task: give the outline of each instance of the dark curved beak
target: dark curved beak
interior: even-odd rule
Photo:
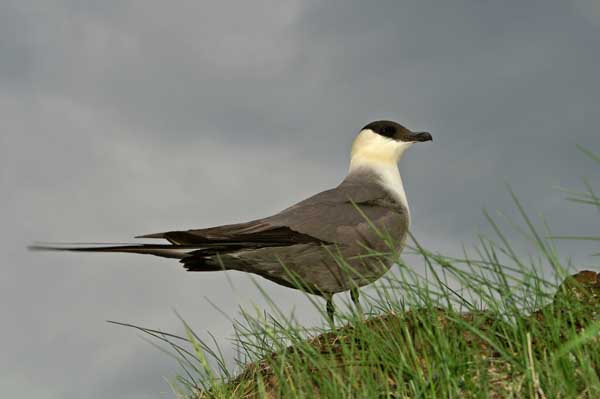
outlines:
[[[413,139],[415,142],[419,142],[432,141],[432,137],[430,133],[426,132],[413,132]]]

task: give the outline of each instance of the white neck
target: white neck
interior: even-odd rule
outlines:
[[[399,169],[397,164],[404,152],[412,143],[404,142],[400,142],[383,137],[369,130],[362,130],[355,140],[352,147],[352,152],[349,170],[349,174],[361,170],[367,170],[372,172],[379,177],[383,186],[409,211],[407,199]]]

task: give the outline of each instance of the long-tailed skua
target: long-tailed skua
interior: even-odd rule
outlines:
[[[145,254],[178,259],[188,271],[202,272],[232,270],[253,273],[279,284],[322,296],[327,300],[327,313],[332,320],[334,312],[332,296],[337,293],[350,290],[352,299],[358,306],[358,288],[373,282],[387,272],[404,246],[410,222],[409,207],[398,166],[398,162],[406,149],[416,142],[432,141],[432,136],[426,132],[414,132],[394,122],[382,120],[370,123],[360,130],[352,146],[349,173],[337,187],[319,193],[271,216],[249,222],[185,231],[172,231],[135,237],[150,239],[165,239],[169,244],[86,245],[33,245],[31,249],[97,252],[119,252]]]

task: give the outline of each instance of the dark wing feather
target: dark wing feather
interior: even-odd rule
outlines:
[[[212,244],[223,243],[232,244],[238,241],[242,246],[244,243],[251,244],[265,244],[261,246],[286,245],[301,243],[315,242],[320,240],[313,237],[295,231],[286,226],[278,226],[268,223],[263,219],[246,223],[220,226],[204,229],[200,229],[184,231],[174,231],[154,234],[136,237],[137,238],[162,238],[168,240],[173,244],[182,245]]]

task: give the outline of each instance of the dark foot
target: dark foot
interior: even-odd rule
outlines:
[[[352,300],[356,307],[357,312],[360,318],[364,317],[363,316],[363,312],[359,299],[359,291],[357,287],[351,289],[350,294]]]
[[[350,292],[351,298],[353,302],[356,306],[360,306],[359,299],[359,292],[358,288],[352,288]]]
[[[334,318],[335,308],[333,303],[332,296],[330,296],[325,299],[327,299],[327,303],[326,307],[327,313],[332,324],[334,323]]]

